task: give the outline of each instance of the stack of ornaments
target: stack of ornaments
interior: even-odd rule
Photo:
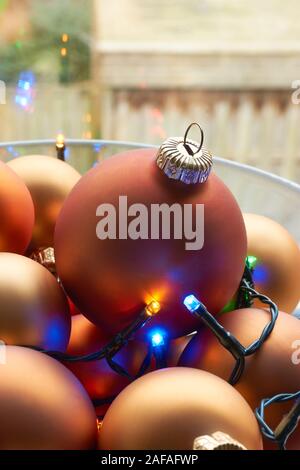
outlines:
[[[158,150],[150,149],[131,150],[111,157],[81,176],[66,162],[47,156],[23,156],[0,166],[0,214],[1,218],[0,257],[0,449],[194,449],[255,449],[272,448],[273,443],[264,439],[254,412],[264,398],[283,393],[297,393],[300,389],[300,375],[293,354],[300,343],[300,322],[292,313],[300,299],[300,250],[290,234],[276,222],[256,214],[243,214],[230,191],[211,169],[212,158],[210,153],[186,138],[169,138]],[[276,303],[280,311],[272,332],[256,353],[246,358],[245,367],[239,380],[233,386],[227,382],[234,365],[234,359],[210,329],[188,311],[183,302],[191,293],[201,301],[222,326],[246,346],[259,338],[270,317],[264,305],[256,302],[252,307],[236,309],[238,291],[243,275],[247,255],[251,259],[255,289]],[[110,359],[86,360],[133,324],[142,310],[154,302],[160,312],[124,343]],[[158,234],[153,228],[153,209],[172,209],[168,227],[159,227]],[[275,428],[291,405],[281,404],[268,412],[266,419],[271,428]],[[288,443],[289,448],[300,449],[300,429],[294,432]],[[179,226],[182,219],[197,221],[195,227]],[[160,364],[154,349],[162,346],[163,360]]]

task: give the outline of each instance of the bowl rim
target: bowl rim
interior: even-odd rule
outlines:
[[[224,166],[231,167],[235,167],[246,173],[251,173],[262,178],[267,178],[273,182],[283,184],[296,193],[300,194],[300,184],[288,179],[267,171],[252,166],[247,164],[225,159],[214,155],[213,159]],[[66,138],[65,141],[66,145],[70,144],[72,146],[84,146],[97,145],[104,146],[108,145],[121,146],[125,146],[131,148],[160,148],[156,145],[129,141],[107,140],[103,139],[70,139]],[[14,141],[0,142],[0,148],[13,147],[49,145],[53,145],[55,149],[56,139],[43,139],[41,140]]]

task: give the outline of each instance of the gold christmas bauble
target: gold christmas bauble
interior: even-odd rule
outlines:
[[[57,361],[42,353],[25,348],[13,346],[8,346],[1,351],[0,378],[0,450],[72,450],[91,449],[95,447],[97,436],[96,416],[92,404],[83,387],[73,374]]]
[[[0,253],[0,339],[7,344],[33,346],[41,347],[45,349],[65,351],[70,337],[71,321],[67,299],[61,287],[55,278],[47,269],[36,262],[24,256],[11,253]]]
[[[248,245],[247,250],[248,256],[254,257],[255,262],[253,277],[256,288],[259,292],[268,296],[277,304],[279,309],[289,313],[293,311],[297,304],[300,298],[300,253],[299,248],[296,242],[286,229],[275,221],[263,216],[254,214],[244,214],[244,219],[246,228]],[[254,305],[259,306],[258,301]]]
[[[0,252],[10,252],[22,254],[26,251],[31,238],[34,224],[34,208],[31,196],[25,184],[8,165],[0,161],[0,218],[1,222],[0,233]]]
[[[11,161],[8,164],[14,171],[25,183],[30,192],[33,200],[35,211],[35,223],[30,248],[32,251],[37,248],[44,247],[53,246],[54,229],[58,215],[65,199],[71,190],[82,176],[66,162],[48,156],[40,155],[31,155],[18,158]]]
[[[300,390],[299,358],[300,322],[296,317],[280,311],[272,333],[256,353],[246,358],[244,372],[235,387],[247,401],[253,410],[260,404],[261,400],[282,393],[294,393]],[[209,328],[203,328],[190,342],[182,354],[179,364],[186,367],[195,367],[217,375],[223,379],[228,380],[235,365],[235,358],[221,345],[216,337]],[[223,327],[233,335],[246,347],[259,338],[263,329],[270,320],[270,313],[264,310],[255,308],[246,308],[220,315],[219,320]],[[287,411],[291,407],[291,403],[280,403],[268,407],[266,411],[266,419],[269,425],[274,429]],[[300,429],[299,426],[289,443],[292,448],[300,449]]]
[[[231,386],[223,380],[209,373],[195,369],[174,367],[149,373],[135,381],[123,390],[112,404],[104,418],[99,435],[99,449],[114,450],[148,450],[153,449],[176,450],[186,450],[193,449],[194,441],[199,437],[213,434],[218,431],[227,434],[248,449],[262,449],[261,437],[256,419],[249,406],[240,394]]]

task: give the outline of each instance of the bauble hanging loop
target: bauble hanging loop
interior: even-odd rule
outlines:
[[[184,137],[184,145],[189,154],[193,155],[197,153],[202,149],[204,138],[204,134],[203,130],[199,124],[195,122],[194,122],[190,124],[186,130]],[[194,153],[187,144],[187,140],[188,134],[190,130],[193,126],[197,126],[199,128],[201,137],[199,146],[197,151],[195,152]]]
[[[196,123],[191,123],[185,133],[184,137],[172,137],[163,142],[157,154],[157,164],[160,169],[162,169],[167,176],[172,179],[179,180],[186,184],[204,183],[207,179],[210,173],[212,166],[212,155],[209,151],[202,149],[204,134],[202,128]],[[200,144],[187,138],[188,134],[192,126],[196,125],[199,129],[201,134]]]

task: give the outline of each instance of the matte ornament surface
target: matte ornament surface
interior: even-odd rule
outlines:
[[[58,219],[55,236],[55,252],[57,271],[67,293],[79,309],[89,320],[110,332],[116,333],[129,324],[146,304],[154,299],[161,303],[161,311],[151,322],[151,327],[160,326],[166,329],[170,337],[178,337],[195,330],[199,324],[182,304],[183,298],[192,291],[204,302],[212,313],[218,313],[236,291],[242,276],[246,251],[246,238],[243,220],[239,207],[229,190],[213,172],[204,184],[186,185],[179,181],[168,179],[156,165],[156,149],[139,149],[113,156],[85,174],[66,200]],[[96,210],[99,204],[107,203],[118,209],[120,195],[127,195],[128,207],[136,203],[144,204],[150,214],[152,204],[191,204],[194,212],[197,204],[205,204],[204,245],[201,250],[186,250],[186,239],[164,239],[142,238],[134,239],[123,237],[100,239],[96,236],[97,217]],[[173,223],[171,219],[171,234],[173,231]],[[147,326],[142,333],[147,334]]]
[[[52,350],[65,351],[68,344],[71,324],[68,304],[65,294],[53,275],[47,269],[31,259],[20,255],[9,253],[0,253],[0,339],[7,344],[35,346]]]
[[[248,449],[261,449],[262,445],[259,429],[254,415],[249,406],[240,394],[226,382],[211,374],[194,369],[176,367],[152,372],[138,379],[123,390],[110,407],[104,419],[99,435],[99,449],[114,450],[149,450],[153,449],[172,450],[186,450],[193,449],[194,440],[200,436],[213,434],[217,430],[229,435]]]
[[[255,264],[253,277],[256,287],[259,292],[268,296],[278,305],[278,308],[290,314],[297,305],[300,298],[300,251],[296,242],[285,228],[276,222],[266,217],[254,214],[244,214],[248,243],[247,253],[251,258],[255,258]],[[255,305],[260,306],[257,302]]]
[[[59,160],[48,156],[38,155],[31,155],[17,158],[7,163],[10,167],[25,183],[30,192],[34,204],[35,214],[35,223],[30,247],[31,251],[37,248],[53,246],[53,239],[56,220],[65,199],[71,190],[78,181],[81,176],[75,169],[65,162]]]
[[[244,372],[235,387],[244,397],[248,402],[252,409],[255,409],[263,398],[271,397],[280,393],[293,393],[300,390],[299,358],[300,354],[299,348],[300,332],[300,322],[297,318],[280,311],[279,315],[272,333],[257,353],[247,358]],[[224,349],[213,334],[208,328],[203,328],[189,343],[182,355],[179,364],[188,367],[195,367],[213,373],[227,381],[235,365],[235,361],[230,353]],[[237,310],[220,315],[219,320],[223,327],[234,335],[243,345],[248,346],[259,337],[264,327],[269,322],[270,314],[264,310],[253,308]],[[291,407],[291,403],[287,404],[278,404],[268,407],[266,411],[266,421],[274,429],[286,412]],[[300,449],[300,427],[288,443],[291,448]]]
[[[6,363],[0,365],[0,450],[72,450],[95,449],[97,434],[96,416],[92,405],[83,387],[73,374],[57,361],[41,353],[26,348],[7,346],[6,351]]]
[[[1,222],[0,235],[0,252],[11,252],[21,254],[25,252],[30,241],[34,224],[34,208],[31,196],[27,188],[24,183],[7,164],[0,161],[0,218]]]

